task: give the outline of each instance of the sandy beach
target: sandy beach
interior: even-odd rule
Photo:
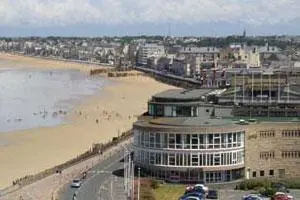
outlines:
[[[114,82],[94,95],[87,97],[83,102],[70,112],[67,118],[70,123],[48,128],[40,128],[0,134],[0,141],[4,141],[4,144],[0,145],[0,188],[11,185],[12,181],[23,176],[36,173],[61,163],[74,157],[91,147],[93,143],[105,142],[125,131],[130,129],[137,116],[141,114],[147,110],[147,101],[153,94],[173,87],[158,82],[150,78],[143,76],[134,76],[115,79],[110,79]],[[13,56],[5,54],[0,54],[0,60],[6,60],[15,67],[31,67],[51,69],[77,69],[88,72],[91,67],[100,67],[59,61],[44,60],[39,58],[31,58],[20,56]]]

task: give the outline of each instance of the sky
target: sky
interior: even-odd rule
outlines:
[[[300,35],[300,0],[0,0],[0,36],[91,36],[89,37],[100,36],[151,35],[194,36],[223,36],[235,34],[241,34],[245,28],[248,35]]]

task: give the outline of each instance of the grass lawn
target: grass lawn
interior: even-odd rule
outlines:
[[[185,190],[185,185],[169,184],[160,184],[158,188],[154,190],[154,192],[156,200],[178,200],[179,197],[182,196]]]

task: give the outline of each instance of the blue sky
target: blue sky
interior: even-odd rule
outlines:
[[[145,34],[150,35],[154,34],[167,35],[169,26],[172,34],[172,35],[217,36],[223,36],[231,34],[239,34],[246,28],[248,35],[268,35],[279,34],[300,35],[300,0],[0,0],[0,36],[47,36],[52,35],[71,36],[136,35]]]

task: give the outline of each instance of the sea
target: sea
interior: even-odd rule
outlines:
[[[92,95],[101,90],[108,82],[102,78],[91,76],[78,70],[50,70],[31,68],[30,67],[25,69],[10,67],[9,64],[2,63],[5,61],[0,61],[1,66],[6,66],[0,68],[0,133],[42,127],[48,127],[55,126],[60,124],[67,123],[66,117],[72,108],[82,101],[88,96]]]

